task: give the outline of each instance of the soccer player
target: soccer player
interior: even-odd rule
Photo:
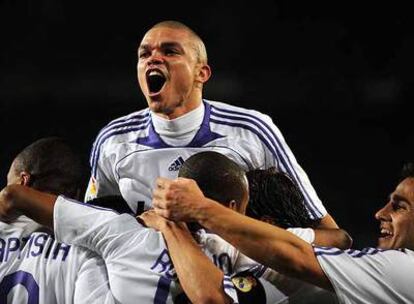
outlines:
[[[380,236],[378,240],[378,248],[366,248],[362,250],[341,250],[337,248],[312,246],[284,230],[236,213],[205,197],[194,181],[185,179],[169,180],[161,178],[157,180],[157,187],[154,192],[155,213],[177,220],[196,221],[208,229],[217,233],[252,258],[280,272],[317,285],[328,290],[333,290],[341,303],[414,303],[414,296],[412,289],[414,278],[408,270],[414,268],[414,165],[409,165],[403,171],[403,178],[390,196],[389,202],[374,215],[380,222]]]
[[[0,200],[0,204],[27,214],[42,223],[51,227],[54,218],[55,234],[57,239],[76,245],[85,247],[99,254],[104,259],[107,269],[112,293],[117,301],[124,303],[133,303],[139,298],[142,304],[154,301],[158,303],[172,302],[183,297],[177,283],[175,270],[161,235],[150,229],[145,228],[128,214],[120,215],[111,211],[59,197],[38,192],[27,188],[14,186],[2,191],[4,198]],[[226,243],[222,243],[217,237],[201,232],[197,234],[198,244],[193,241],[183,243],[190,235],[178,225],[171,225],[173,236],[179,237],[175,248],[180,245],[180,254],[187,257],[184,264],[175,263],[179,279],[185,292],[193,302],[209,301],[223,303],[237,300],[236,292],[228,274],[238,271],[239,256],[237,251]],[[212,153],[220,158],[204,164],[205,170],[209,169],[216,174],[203,174],[208,182],[211,176],[220,182],[215,184],[213,179],[211,183],[220,189],[226,203],[233,206],[239,211],[244,211],[247,199],[247,183],[243,170],[237,165],[221,154]],[[200,254],[199,246],[203,247],[203,252],[221,268],[217,270],[212,263]],[[167,243],[170,250],[175,246],[170,239]],[[243,263],[246,268],[258,262]],[[7,214],[11,210],[5,210],[2,214]],[[125,286],[134,286],[134,288],[125,288]],[[209,190],[207,183],[205,190]],[[265,272],[262,266],[260,271]],[[173,259],[177,256],[172,254]],[[182,272],[185,266],[186,271]],[[221,173],[217,174],[218,169]]]
[[[109,291],[108,281],[103,260],[93,253],[64,243],[57,242],[51,234],[37,223],[16,212],[12,212],[0,220],[0,303],[29,303],[33,304],[44,303],[112,303],[113,299]],[[78,158],[63,140],[54,137],[41,139],[23,149],[14,160],[7,176],[7,185],[23,185],[54,194],[63,194],[69,197],[75,197],[80,194],[81,172]],[[0,212],[7,206],[0,205]]]
[[[16,210],[30,216],[39,222],[52,228],[54,223],[54,231],[57,240],[67,242],[75,246],[84,247],[99,254],[105,261],[112,293],[116,301],[124,303],[180,303],[186,299],[178,283],[177,276],[162,235],[152,229],[143,227],[135,218],[128,214],[121,214],[89,204],[83,204],[65,197],[42,193],[26,187],[16,186],[8,186],[0,194],[0,216],[7,216]],[[204,273],[204,276],[193,277],[192,283],[182,286],[190,300],[195,303],[228,303],[237,302],[237,295],[230,278],[214,265],[207,257],[213,260],[223,269],[231,268],[232,262],[237,255],[236,249],[226,243],[221,246],[214,246],[218,241],[212,240],[207,234],[199,233],[199,244],[192,241],[198,251],[200,245],[208,255],[193,254],[189,252],[190,261],[194,263],[190,268],[191,273]],[[243,171],[240,169],[232,174],[227,174],[226,166],[220,169],[226,172],[226,176],[234,176],[234,178],[226,181],[229,187],[236,183],[247,183]],[[178,272],[178,278],[184,282],[186,278],[182,278]],[[240,196],[238,187],[236,194]],[[210,276],[214,276],[214,280],[210,280]]]
[[[303,196],[294,181],[286,174],[278,171],[273,167],[265,170],[258,169],[247,172],[247,176],[249,183],[249,201],[247,208],[246,215],[251,217],[285,229],[295,234],[310,244],[315,244],[319,246],[327,246],[338,247],[344,249],[350,248],[352,240],[348,234],[341,229],[317,229],[318,220],[312,219],[307,212],[303,203]],[[335,294],[315,286],[299,280],[295,280],[279,274],[273,276],[279,291],[286,295],[289,303],[337,303]],[[242,278],[242,282],[246,281],[251,275],[248,271],[235,276]],[[260,278],[260,283],[262,283],[266,292],[271,293],[272,289],[268,287],[268,282]],[[239,294],[239,301],[243,301],[243,294]],[[235,284],[236,288],[239,286]]]
[[[153,26],[144,36],[138,48],[137,74],[140,87],[148,104],[148,108],[130,114],[112,121],[101,130],[94,143],[90,157],[91,175],[85,200],[89,200],[95,197],[110,195],[122,195],[135,213],[139,203],[145,204],[145,209],[151,208],[152,190],[157,176],[175,178],[180,167],[187,158],[200,151],[217,151],[227,156],[243,167],[245,171],[257,168],[266,168],[274,166],[280,171],[288,173],[297,183],[304,195],[307,210],[313,219],[320,219],[320,227],[338,228],[336,223],[323,206],[304,171],[297,162],[281,133],[268,116],[260,112],[202,98],[203,87],[212,74],[208,64],[206,48],[200,37],[192,30],[183,24],[175,21],[163,21]]]
[[[350,245],[349,238],[346,233],[339,229],[312,229],[307,227],[316,226],[315,220],[311,220],[303,204],[303,197],[293,181],[283,173],[278,173],[274,169],[249,171],[247,175],[251,186],[249,203],[247,205],[247,183],[240,183],[244,178],[244,173],[239,166],[220,153],[212,152],[200,152],[187,159],[179,170],[179,177],[190,178],[196,181],[205,196],[209,197],[238,212],[244,214],[246,209],[261,218],[265,217],[279,223],[289,230],[310,243],[315,242],[321,245],[335,245],[346,248]],[[294,296],[296,300],[304,294],[314,296],[320,291],[313,286],[299,281],[290,279],[265,268],[256,262],[240,254],[239,253],[232,265],[233,270],[232,279],[237,289],[240,303],[278,303],[283,300],[292,300]],[[177,230],[171,231],[172,222],[165,222],[165,219],[154,216],[154,211],[143,215],[145,222],[158,230],[162,231],[169,247],[170,255],[177,269],[182,269],[187,274],[182,276],[190,284],[194,284],[193,277],[200,275],[188,268],[191,260],[183,246],[183,240],[185,236],[177,237]],[[150,223],[146,222],[149,216]],[[184,280],[180,280],[183,285]]]

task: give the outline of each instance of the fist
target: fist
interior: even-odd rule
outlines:
[[[193,221],[198,221],[201,210],[205,204],[206,199],[202,192],[194,180],[183,178],[178,178],[173,180],[159,177],[156,181],[156,185],[153,192],[153,199],[152,203],[156,213],[166,218],[176,221],[184,221],[188,222]]]

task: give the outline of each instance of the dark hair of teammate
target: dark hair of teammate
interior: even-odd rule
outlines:
[[[236,204],[237,211],[244,213],[246,208],[248,187],[245,173],[241,167],[227,157],[217,152],[210,151],[206,152],[201,152],[193,155],[184,162],[179,171],[179,177],[190,178],[196,181],[205,196],[211,199],[215,200],[228,207],[232,202]]]
[[[249,183],[249,188],[250,196],[247,208],[246,215],[261,220],[274,224],[283,228],[294,227],[315,227],[320,221],[311,219],[306,209],[303,196],[296,184],[289,176],[281,172],[277,172],[275,168],[271,168],[266,170],[259,169],[250,171],[246,173]]]
[[[401,176],[401,181],[405,179],[405,178],[414,177],[414,163],[409,162],[409,163],[404,164],[402,169]]]
[[[15,173],[24,172],[29,173],[29,186],[40,191],[48,192],[57,195],[64,195],[73,198],[78,198],[80,194],[82,175],[81,162],[78,156],[62,138],[56,137],[46,137],[38,140],[23,149],[17,156],[14,161],[13,166]]]

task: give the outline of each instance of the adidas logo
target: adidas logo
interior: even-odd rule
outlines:
[[[181,156],[179,157],[172,163],[170,165],[168,169],[170,171],[177,171],[179,170],[181,166],[184,162],[183,158]]]

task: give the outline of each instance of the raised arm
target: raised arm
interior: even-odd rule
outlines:
[[[341,249],[347,249],[351,247],[353,241],[349,234],[344,230],[339,228],[337,229],[331,229],[327,228],[323,229],[322,228],[314,229],[315,234],[315,238],[313,244],[324,247],[335,247]]]
[[[230,280],[226,279],[222,271],[214,265],[210,259],[204,254],[192,236],[185,224],[181,222],[176,223],[168,220],[158,215],[153,211],[147,211],[140,216],[147,226],[158,230],[162,233],[167,244],[170,256],[172,260],[180,283],[185,293],[192,303],[233,303],[236,292]],[[224,291],[232,292],[233,299]]]
[[[53,213],[54,207],[57,197],[56,195],[40,192],[28,187],[20,185],[9,185],[0,192],[0,219],[4,221],[10,221],[20,214],[24,214],[40,224],[53,229]]]
[[[294,234],[306,242],[317,246],[326,247],[333,247],[345,250],[351,247],[352,243],[352,239],[346,231],[340,228],[336,229],[322,228],[300,228],[287,228],[286,230]]]

